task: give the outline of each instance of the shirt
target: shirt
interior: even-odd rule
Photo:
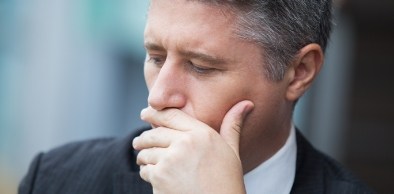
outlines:
[[[269,194],[273,193],[278,194],[286,194],[290,193],[295,178],[296,162],[297,146],[296,142],[295,129],[294,125],[292,125],[289,135],[285,143],[280,150],[275,153],[272,157],[262,163],[251,171],[244,175],[244,181],[246,189],[247,194]]]

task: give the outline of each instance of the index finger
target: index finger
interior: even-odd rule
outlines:
[[[206,124],[190,116],[182,111],[178,109],[173,108],[161,110],[162,111],[158,111],[149,106],[141,111],[141,119],[152,124],[157,126],[161,126],[173,129],[184,131],[189,131],[196,128],[209,127]]]

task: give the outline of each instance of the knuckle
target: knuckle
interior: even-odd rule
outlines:
[[[181,143],[181,147],[185,146],[192,145],[194,141],[194,138],[190,135],[186,134],[181,138],[180,138],[178,142],[179,142],[180,145]]]
[[[233,131],[239,134],[241,134],[242,124],[239,122],[234,121],[232,125],[232,127]]]
[[[164,166],[172,166],[178,162],[180,161],[179,158],[178,153],[176,149],[171,149],[167,154],[163,156],[163,160],[161,161],[161,165]]]
[[[140,136],[141,137],[141,141],[142,141],[146,144],[150,144],[156,141],[155,133],[151,130],[143,132]]]
[[[166,158],[169,159],[166,161],[171,161],[175,163],[191,153],[192,153],[196,150],[198,146],[197,139],[193,139],[195,138],[191,135],[186,135],[181,138],[173,145],[170,153],[170,157]]]
[[[161,166],[156,166],[155,169],[155,173],[151,173],[149,179],[153,182],[158,183],[163,182],[165,181],[166,169]]]
[[[137,164],[140,165],[145,164],[144,159],[145,155],[144,157],[145,150],[141,150],[138,154],[136,160]]]
[[[139,173],[141,178],[146,181],[149,182],[150,182],[149,174],[149,170],[148,167],[150,166],[140,166],[140,171]]]
[[[151,145],[152,144],[157,141],[155,140],[157,139],[154,133],[149,133],[151,134],[147,135],[145,140],[147,144]]]

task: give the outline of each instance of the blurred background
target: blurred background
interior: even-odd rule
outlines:
[[[142,74],[144,56],[143,41],[143,31],[148,1],[112,0],[0,0],[0,193],[7,194],[16,193],[17,185],[27,171],[29,163],[38,152],[45,151],[68,142],[106,136],[123,136],[135,128],[144,124],[139,119],[139,111],[146,106],[147,93]],[[299,103],[295,112],[295,123],[315,146],[340,161],[379,193],[394,193],[394,188],[391,184],[394,173],[394,80],[393,76],[394,38],[394,0],[357,0],[337,1],[336,26],[326,56],[325,66],[314,86]]]

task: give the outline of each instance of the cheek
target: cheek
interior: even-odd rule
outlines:
[[[207,102],[201,102],[201,104],[204,103],[204,105],[199,106],[195,108],[193,112],[195,112],[195,118],[203,122],[211,127],[217,131],[219,131],[222,121],[226,113],[227,113],[227,109],[231,108],[231,106],[227,106],[222,102],[216,102],[211,100]]]
[[[194,102],[192,106],[195,114],[195,117],[199,120],[205,123],[217,131],[219,131],[222,121],[227,112],[237,103],[248,98],[246,94],[241,92],[232,92],[232,90],[226,89],[228,90],[222,89],[213,89],[208,92],[200,96],[193,99],[192,102]],[[211,92],[215,90],[217,92]]]

